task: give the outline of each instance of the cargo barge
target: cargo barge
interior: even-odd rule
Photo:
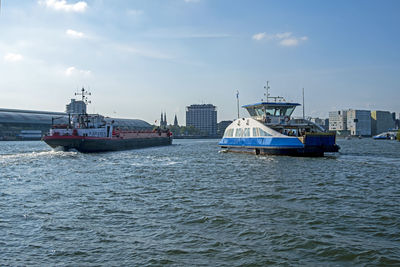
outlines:
[[[131,119],[120,119],[110,118],[97,114],[89,114],[83,112],[78,114],[70,114],[67,123],[53,123],[58,120],[54,117],[50,132],[43,137],[43,141],[53,148],[60,148],[63,150],[69,150],[74,149],[80,152],[86,153],[124,150],[149,147],[156,146],[171,145],[173,140],[172,133],[167,129],[159,127],[153,130],[153,126],[143,120]],[[82,100],[87,102],[84,89],[82,89]]]

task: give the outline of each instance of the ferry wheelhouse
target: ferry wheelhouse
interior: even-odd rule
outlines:
[[[259,154],[287,155],[296,156],[323,156],[325,152],[338,152],[339,147],[336,143],[336,137],[335,133],[326,132],[322,127],[308,120],[301,118],[294,118],[291,116],[295,108],[301,104],[287,102],[281,97],[268,97],[266,102],[262,102],[241,106],[249,112],[250,118],[240,118],[232,122],[226,129],[223,138],[219,141],[219,146],[227,151],[238,152],[243,152]],[[274,98],[274,102],[267,101]]]

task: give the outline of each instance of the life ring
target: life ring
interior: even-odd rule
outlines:
[[[290,120],[289,116],[285,116],[284,120],[287,124]]]

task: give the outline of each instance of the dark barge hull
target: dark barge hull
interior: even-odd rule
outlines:
[[[115,151],[143,148],[157,146],[163,146],[172,144],[172,137],[141,138],[123,139],[104,139],[96,138],[96,139],[81,137],[76,137],[64,138],[57,137],[47,136],[43,138],[43,141],[53,148],[61,147],[64,150],[76,149],[77,151],[85,153]]]

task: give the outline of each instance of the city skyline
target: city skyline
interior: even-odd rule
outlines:
[[[175,114],[184,122],[186,106],[196,103],[210,103],[218,107],[218,121],[233,119],[236,115],[236,91],[240,91],[240,105],[261,101],[266,81],[270,81],[271,95],[284,96],[286,100],[302,103],[301,89],[305,88],[306,116],[327,118],[328,112],[348,108],[400,112],[398,101],[400,95],[397,83],[400,66],[398,47],[400,19],[397,15],[400,5],[397,1],[330,2],[308,1],[306,6],[301,2],[261,1],[243,2],[237,1],[183,0],[159,1],[83,1],[42,0],[27,2],[2,1],[0,16],[1,31],[0,50],[1,91],[0,108],[62,111],[77,90],[84,86],[92,92],[92,102],[87,111],[117,117],[143,119],[151,123],[159,118],[160,111],[167,111],[167,121],[172,122]],[[247,112],[241,108],[240,116],[247,116]],[[300,107],[294,115],[301,115]]]

